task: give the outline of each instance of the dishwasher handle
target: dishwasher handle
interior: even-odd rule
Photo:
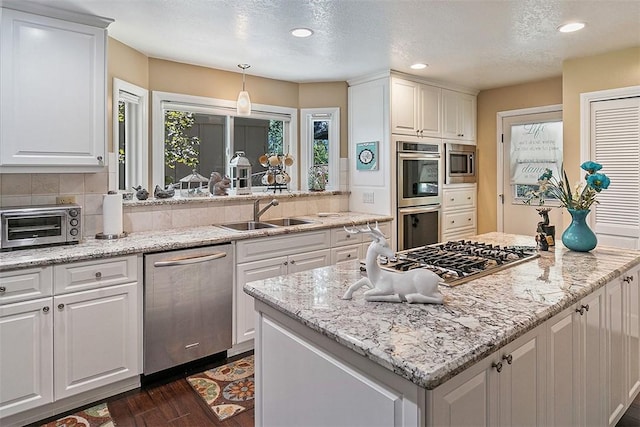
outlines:
[[[154,267],[159,267],[176,266],[192,264],[209,261],[226,257],[228,253],[224,252],[217,252],[212,254],[201,256],[189,257],[177,258],[161,261],[154,262]]]

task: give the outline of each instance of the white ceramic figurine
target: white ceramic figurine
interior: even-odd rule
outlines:
[[[377,261],[378,256],[382,255],[390,258],[396,255],[389,246],[383,234],[377,224],[373,230],[367,223],[367,229],[360,229],[353,227],[348,230],[345,226],[345,231],[352,234],[363,233],[371,234],[373,240],[367,251],[366,260],[366,269],[368,277],[362,278],[348,288],[342,299],[351,299],[354,292],[364,286],[371,287],[364,294],[366,301],[392,302],[427,303],[443,304],[443,298],[438,289],[438,284],[441,280],[438,275],[427,269],[416,269],[405,272],[386,271],[380,268]]]

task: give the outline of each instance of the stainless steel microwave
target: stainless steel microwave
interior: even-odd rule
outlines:
[[[445,154],[444,158],[445,168],[445,184],[468,183],[475,183],[477,178],[476,175],[476,146],[474,145],[445,143]]]
[[[32,247],[74,243],[78,243],[81,238],[81,206],[73,204],[67,205],[50,205],[23,207],[9,207],[0,209],[0,250],[24,249]]]

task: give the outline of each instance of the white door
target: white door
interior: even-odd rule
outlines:
[[[640,162],[640,97],[591,102],[590,141],[591,159],[603,165],[602,171],[611,179],[611,184],[607,190],[598,194],[598,202],[595,206],[595,215],[591,216],[599,243],[612,246],[635,249],[640,249],[640,170],[638,166]]]
[[[543,221],[537,209],[541,207],[536,199],[529,205],[525,204],[525,195],[536,183],[538,178],[550,164],[547,160],[554,156],[561,162],[562,136],[562,111],[556,108],[552,111],[525,114],[499,113],[502,117],[501,156],[502,161],[498,164],[500,177],[499,181],[498,231],[509,233],[535,236],[538,222]],[[562,216],[563,210],[551,201],[547,200],[543,206],[552,208],[549,213],[550,225],[556,226],[555,239],[559,239],[562,232]],[[560,148],[559,152],[552,150]]]

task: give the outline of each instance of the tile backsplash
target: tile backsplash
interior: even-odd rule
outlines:
[[[69,174],[0,174],[0,207],[15,206],[28,206],[46,204],[55,204],[57,196],[74,196],[77,204],[83,206],[83,237],[92,237],[103,229],[102,204],[103,196],[108,190],[110,177],[108,172],[103,173]],[[267,193],[256,193],[250,198],[245,197],[211,198],[179,203],[155,204],[125,204],[123,211],[123,229],[128,232],[147,231],[153,230],[158,231],[169,228],[199,226],[251,219],[256,196],[267,200],[272,196]],[[281,204],[268,210],[262,218],[266,219],[287,216],[297,216],[314,214],[318,212],[338,212],[348,210],[348,193],[321,193],[288,194],[277,195]]]

